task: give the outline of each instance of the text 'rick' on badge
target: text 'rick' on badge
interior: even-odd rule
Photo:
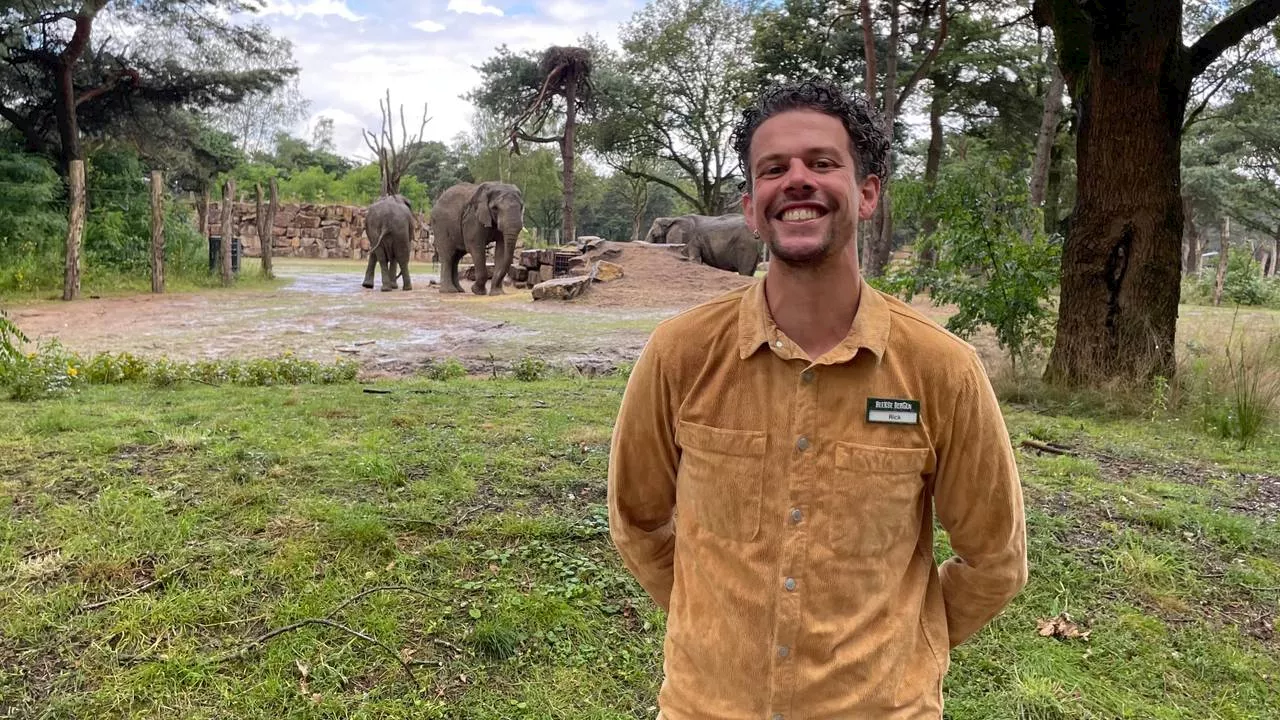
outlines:
[[[903,424],[914,425],[919,423],[920,402],[916,400],[876,398],[867,398],[867,422],[872,423]]]

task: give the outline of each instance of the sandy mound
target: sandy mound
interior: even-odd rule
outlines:
[[[603,259],[620,265],[625,273],[623,278],[605,283],[594,283],[588,292],[573,302],[601,307],[690,307],[750,283],[755,279],[707,266],[682,260],[677,250],[670,246],[641,243],[606,242],[601,247],[586,254],[588,263]]]

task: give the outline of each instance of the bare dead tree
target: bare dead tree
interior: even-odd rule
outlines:
[[[386,92],[386,102],[379,101],[382,121],[378,135],[362,129],[362,133],[367,145],[374,153],[378,160],[382,182],[382,192],[383,196],[398,194],[401,180],[408,169],[418,158],[422,150],[421,140],[427,123],[432,119],[427,114],[427,104],[424,103],[421,125],[417,134],[410,136],[407,132],[403,103],[399,108],[400,130],[400,140],[397,147],[389,88]]]

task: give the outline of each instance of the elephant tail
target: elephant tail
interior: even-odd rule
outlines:
[[[384,228],[379,234],[377,241],[370,248],[370,255],[371,258],[386,238],[389,233],[389,229]],[[396,282],[402,275],[397,264],[392,262],[393,274],[391,282]]]

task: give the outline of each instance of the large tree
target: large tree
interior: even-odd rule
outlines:
[[[576,134],[582,113],[589,113],[593,107],[592,50],[588,47],[550,47],[540,53],[517,54],[502,46],[497,55],[478,68],[482,77],[482,86],[467,96],[482,109],[497,116],[505,125],[512,152],[518,153],[521,142],[540,144],[555,144],[560,148],[563,194],[560,215],[563,241],[571,241],[576,235],[574,217]]]
[[[23,135],[28,150],[56,158],[61,172],[65,173],[72,159],[83,159],[82,137],[104,133],[129,115],[196,107],[209,108],[236,104],[251,94],[273,91],[297,72],[291,65],[240,70],[219,67],[197,57],[182,58],[154,52],[150,43],[132,41],[137,37],[182,37],[192,45],[220,41],[249,57],[268,54],[270,35],[263,26],[236,24],[227,19],[231,13],[253,9],[240,0],[153,0],[143,3],[120,0],[20,0],[8,3],[0,14],[0,115]],[[94,28],[109,21],[118,32],[95,34]]]
[[[619,58],[601,55],[599,84],[603,116],[591,129],[592,144],[616,171],[668,187],[689,202],[699,213],[717,215],[731,209],[739,199],[737,161],[730,147],[731,134],[744,100],[755,87],[748,59],[751,51],[751,6],[738,0],[654,0],[624,24],[621,34],[623,52]],[[675,179],[655,169],[673,167]]]
[[[1175,329],[1179,298],[1183,213],[1180,183],[1180,140],[1193,81],[1230,48],[1280,15],[1280,0],[1254,0],[1220,21],[1189,46],[1184,44],[1181,0],[1035,0],[1036,22],[1054,29],[1059,63],[1079,116],[1077,143],[1078,191],[1063,255],[1057,338],[1046,371],[1047,380],[1070,385],[1097,385],[1173,374]]]

